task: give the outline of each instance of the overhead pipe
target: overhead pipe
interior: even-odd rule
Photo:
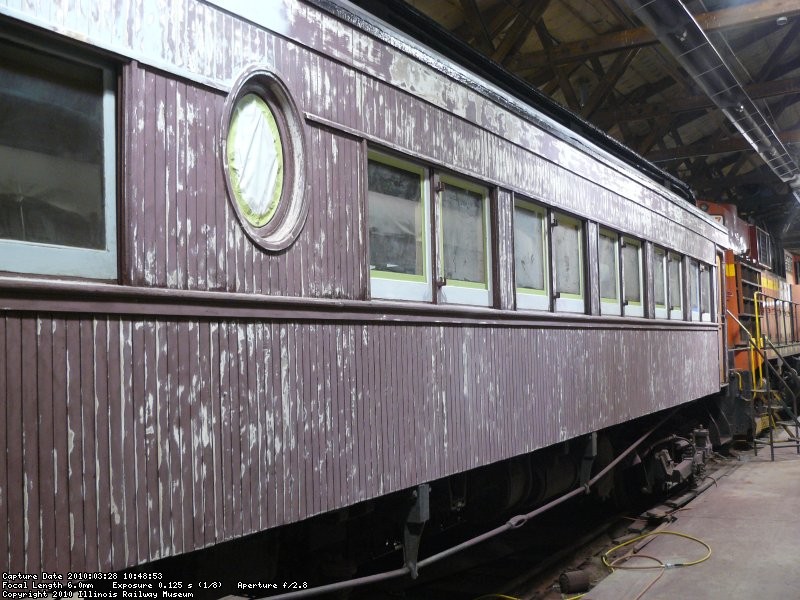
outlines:
[[[718,51],[681,0],[626,0],[628,5],[641,22],[652,30],[659,40],[767,164],[780,180],[789,185],[796,200],[800,203],[800,168],[776,133],[772,125],[755,104]]]

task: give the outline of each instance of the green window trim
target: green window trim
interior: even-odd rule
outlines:
[[[575,294],[573,293],[559,292],[556,297],[558,299],[566,299],[583,300],[584,298],[583,294]]]
[[[579,294],[555,291],[555,296],[556,300],[560,299],[581,300],[585,300],[585,268],[583,230],[584,232],[583,222],[576,218],[561,213],[553,212],[551,215],[551,227],[564,227],[568,226],[574,229],[578,232],[578,260],[579,288]],[[558,280],[558,267],[554,264],[554,273],[556,284]]]
[[[614,232],[600,227],[598,235],[598,241],[604,237],[612,241],[614,249],[613,256],[614,262],[613,269],[615,284],[615,290],[616,296],[606,296],[600,295],[601,303],[618,306],[621,300],[621,287],[620,268],[621,268],[619,256],[620,244],[620,236]],[[599,251],[598,249],[598,276],[601,265]]]
[[[473,289],[489,290],[488,284],[484,283],[473,282],[453,279],[448,279],[445,285]]]
[[[520,293],[531,295],[547,296],[548,294],[547,290],[533,288],[521,287],[517,287],[516,290]]]
[[[428,206],[428,195],[426,191],[426,185],[428,172],[426,168],[417,164],[372,150],[368,154],[368,161],[373,161],[419,175],[420,191],[420,205],[418,211],[418,215],[423,228],[423,242],[421,246],[422,275],[417,275],[398,273],[376,269],[370,269],[370,276],[382,279],[404,282],[426,283],[430,281],[430,272],[428,252],[428,240],[430,228],[430,216]]]
[[[399,273],[388,271],[384,271],[376,269],[372,269],[370,272],[371,277],[395,281],[406,282],[426,283],[428,280],[425,275],[418,275]]]
[[[481,221],[482,245],[485,261],[484,282],[476,282],[447,278],[445,285],[473,289],[490,290],[489,284],[491,279],[491,255],[488,236],[488,219],[489,215],[488,188],[447,174],[442,174],[438,177],[441,183],[481,195],[482,212]],[[443,189],[437,193],[437,208],[439,212],[438,242],[440,250],[439,255],[439,267],[441,272],[445,273],[444,238],[444,218],[441,216],[443,212]]]

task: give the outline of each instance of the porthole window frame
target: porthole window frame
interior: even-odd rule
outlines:
[[[308,196],[306,188],[306,148],[305,131],[302,113],[295,97],[279,75],[265,65],[250,65],[243,70],[234,83],[225,102],[222,118],[220,142],[220,158],[223,170],[227,197],[243,229],[253,243],[265,250],[272,252],[284,251],[295,242],[303,228],[308,215]],[[282,189],[278,204],[271,218],[262,226],[254,225],[241,209],[239,199],[233,185],[228,162],[228,143],[234,111],[239,102],[249,94],[255,94],[266,104],[275,119],[283,155],[283,176]]]

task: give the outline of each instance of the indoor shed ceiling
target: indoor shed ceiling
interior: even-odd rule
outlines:
[[[466,43],[691,186],[698,197],[737,204],[744,215],[783,237],[786,248],[800,251],[800,213],[796,199],[722,113],[685,72],[675,57],[658,42],[655,34],[639,22],[624,0],[405,0],[409,4]],[[800,3],[796,0],[688,0],[685,4],[797,163],[800,151]],[[790,227],[784,227],[797,211],[799,220]]]

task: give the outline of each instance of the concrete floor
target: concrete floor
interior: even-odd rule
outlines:
[[[800,600],[800,458],[793,449],[777,449],[775,462],[770,462],[768,448],[759,452],[759,457],[743,456],[743,462],[730,474],[679,512],[677,520],[665,529],[691,535],[701,539],[711,546],[713,556],[699,565],[678,568],[631,571],[617,570],[586,595],[581,600],[736,600],[740,599],[777,600]],[[689,540],[670,535],[657,536],[640,552],[668,563],[688,562],[702,557],[706,552],[702,546]],[[638,559],[628,565],[656,565],[654,561]],[[646,590],[661,571],[661,577]]]

